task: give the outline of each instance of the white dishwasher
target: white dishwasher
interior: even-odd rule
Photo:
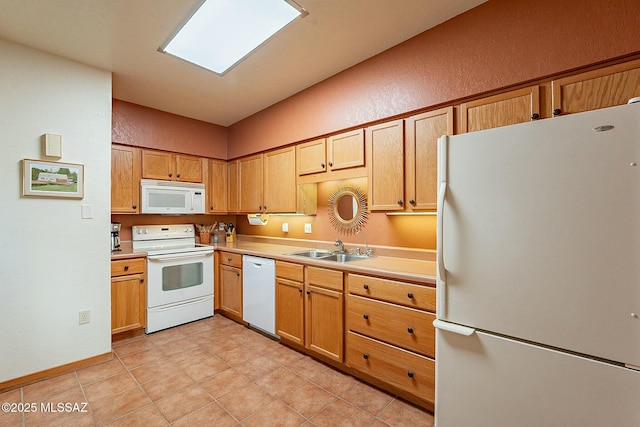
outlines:
[[[243,255],[243,320],[248,323],[251,327],[261,330],[275,336],[275,260],[253,256]]]

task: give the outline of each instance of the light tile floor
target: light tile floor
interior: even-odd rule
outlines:
[[[13,409],[36,409],[29,412],[0,412],[0,426],[212,426],[433,426],[432,414],[267,338],[220,315],[167,330],[114,343],[114,359],[106,362],[0,394],[0,403],[13,403]]]

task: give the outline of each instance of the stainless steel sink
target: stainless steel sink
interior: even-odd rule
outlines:
[[[343,263],[346,262],[360,260],[369,258],[369,256],[363,255],[359,255],[347,253],[334,253],[333,255],[326,257],[322,258],[323,260],[330,261],[334,261]]]
[[[334,252],[326,250],[315,249],[311,250],[303,251],[287,253],[285,255],[299,256],[317,259],[324,259],[333,256]]]
[[[338,253],[326,250],[315,249],[311,250],[286,253],[285,255],[297,256],[323,260],[324,261],[328,261],[341,262],[341,263],[358,260],[369,258],[369,256],[365,255],[360,255],[348,253]]]

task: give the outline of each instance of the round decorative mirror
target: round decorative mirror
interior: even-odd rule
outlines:
[[[365,194],[359,188],[349,185],[345,185],[333,192],[329,199],[328,212],[331,224],[339,233],[349,235],[355,234],[362,229],[367,219],[367,202]]]

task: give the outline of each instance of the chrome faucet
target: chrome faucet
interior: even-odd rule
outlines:
[[[339,251],[341,254],[346,252],[345,251],[344,244],[338,237],[335,242],[335,246],[339,246],[340,247],[340,251]]]
[[[365,235],[361,231],[356,232],[356,234],[361,234],[364,240],[365,244],[365,255],[369,257],[370,256],[372,256],[373,250],[370,248],[369,248],[367,240]],[[360,255],[361,253],[361,249],[359,248],[357,248],[357,254]]]

